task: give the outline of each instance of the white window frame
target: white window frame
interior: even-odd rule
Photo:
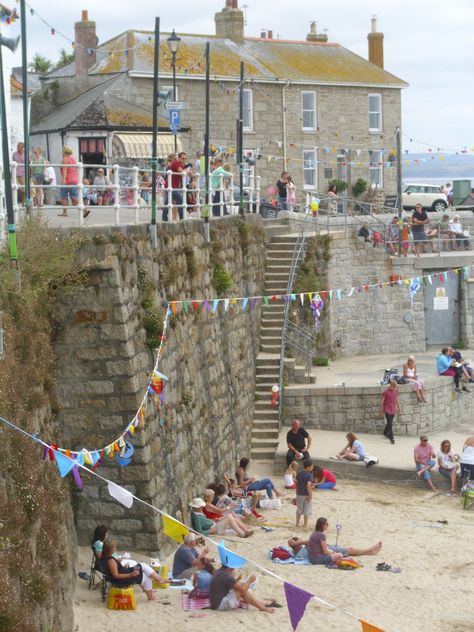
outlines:
[[[243,92],[244,97],[243,102],[243,131],[248,132],[253,131],[253,93],[252,89],[244,89]],[[248,95],[248,103],[246,108],[246,101],[245,96]],[[247,115],[247,120],[245,119]]]
[[[316,91],[301,91],[301,115],[302,131],[315,131],[317,128],[317,100]],[[304,95],[313,95],[313,108],[311,109],[304,108]],[[313,125],[311,126],[305,126],[305,113],[309,113],[307,112],[312,113]]]
[[[374,149],[369,151],[369,181],[370,187],[379,189],[383,188],[383,179],[384,173],[383,174],[384,161],[383,163],[384,155],[384,149]],[[374,181],[373,176],[377,172],[379,181],[378,183]],[[380,160],[374,160],[374,153],[377,153]]]
[[[303,182],[303,188],[309,190],[316,190],[318,186],[318,151],[317,147],[312,147],[303,149],[302,156]],[[313,153],[314,163],[312,167],[305,167],[308,159],[306,154]],[[313,175],[312,177],[313,181],[313,184],[308,184],[306,178],[306,173],[312,171]]]
[[[338,151],[336,159],[336,178],[344,181],[347,182],[347,159],[348,159],[346,151]],[[341,171],[341,175],[339,175],[339,171]]]
[[[369,129],[369,133],[378,133],[383,130],[382,105],[382,93],[368,93],[368,107]],[[378,110],[370,110],[370,100],[375,97],[378,99]],[[371,115],[378,115],[378,123],[379,123],[378,127],[371,127]]]

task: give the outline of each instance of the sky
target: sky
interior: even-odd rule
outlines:
[[[246,16],[245,35],[259,36],[261,29],[272,29],[275,37],[305,40],[312,20],[317,20],[318,32],[327,29],[329,41],[336,42],[367,59],[367,35],[372,15],[378,16],[378,30],[384,33],[385,68],[411,85],[402,92],[402,128],[404,133],[403,148],[412,151],[425,151],[429,148],[457,151],[474,148],[474,0],[452,0],[448,3],[436,0],[334,0],[325,3],[313,0],[239,0],[239,7],[244,9]],[[27,0],[27,7],[33,8],[34,16],[27,8],[28,48],[29,60],[37,52],[54,60],[58,60],[60,48],[72,51],[71,43],[59,36],[58,31],[74,39],[74,22],[80,20],[81,9],[89,9],[89,18],[96,22],[100,43],[130,28],[153,30],[155,17],[160,16],[162,32],[175,28],[178,33],[215,33],[214,14],[223,8],[226,0],[205,0],[173,3],[168,0],[67,0]],[[5,35],[14,36],[20,32],[19,22],[1,29]],[[39,15],[56,29],[55,35],[40,21]],[[14,0],[4,0],[8,7],[19,6]],[[20,65],[22,60],[17,51],[14,62]]]

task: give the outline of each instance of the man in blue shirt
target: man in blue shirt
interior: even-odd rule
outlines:
[[[196,537],[193,533],[189,533],[184,536],[184,543],[178,547],[174,555],[172,575],[176,579],[188,579],[198,572],[199,568],[199,561],[202,557],[206,557],[209,553],[209,548],[207,547],[199,554],[195,547]]]
[[[439,375],[446,376],[452,376],[454,380],[456,392],[471,392],[464,386],[460,389],[460,381],[462,374],[462,365],[456,362],[452,357],[452,351],[448,348],[443,348],[440,354],[436,358],[437,371]]]

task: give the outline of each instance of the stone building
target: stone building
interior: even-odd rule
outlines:
[[[240,62],[244,63],[243,111],[245,176],[261,175],[263,188],[272,183],[283,169],[290,171],[298,188],[325,191],[329,179],[338,178],[351,184],[361,177],[378,189],[393,193],[395,189],[395,129],[401,126],[401,91],[407,84],[384,69],[383,34],[378,32],[374,17],[368,40],[368,61],[318,33],[315,21],[304,41],[291,41],[274,38],[272,31],[262,32],[258,38],[244,35],[244,16],[236,1],[229,2],[215,17],[216,35],[182,34],[176,60],[177,99],[186,103],[181,115],[180,144],[190,155],[203,147],[205,96],[205,44],[210,41],[210,61],[211,147],[232,159],[235,154],[240,76]],[[85,162],[104,160],[149,159],[151,144],[151,113],[154,43],[154,32],[129,30],[94,48],[95,25],[83,11],[82,20],[76,24],[76,61],[43,76],[43,90],[33,100],[32,129],[35,144],[43,144],[52,161],[59,161],[61,143],[68,142]],[[172,57],[167,44],[168,32],[160,36],[160,91],[172,88]],[[158,153],[165,156],[172,146],[165,109],[160,109]]]

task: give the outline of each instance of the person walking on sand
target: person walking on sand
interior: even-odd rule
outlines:
[[[432,445],[428,441],[428,437],[423,434],[420,438],[420,442],[414,449],[414,457],[416,468],[416,474],[418,478],[423,478],[427,487],[433,491],[437,491],[437,488],[433,484],[431,477],[431,470],[436,464],[435,457],[436,459],[436,453]]]
[[[328,520],[324,517],[319,517],[316,522],[315,529],[308,540],[293,537],[288,540],[288,545],[302,557],[302,547],[306,547],[307,553],[307,558],[311,564],[320,564],[325,565],[337,562],[345,557],[352,556],[370,556],[377,555],[382,547],[382,540],[370,547],[365,548],[343,547],[327,544],[325,531],[326,532],[329,525]]]
[[[313,468],[313,462],[309,459],[305,459],[303,462],[303,469],[298,472],[296,478],[296,527],[299,527],[301,516],[303,516],[303,525],[306,529],[308,525],[308,517],[312,515],[312,490],[313,476],[312,472]]]
[[[398,385],[395,380],[390,380],[389,387],[382,392],[379,410],[379,416],[385,415],[386,424],[383,432],[384,436],[388,438],[392,444],[394,444],[393,425],[393,420],[397,412],[400,413]]]

